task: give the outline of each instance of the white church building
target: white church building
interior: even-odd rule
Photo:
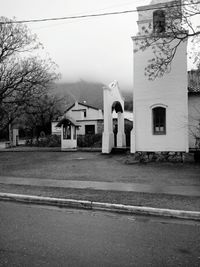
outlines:
[[[171,64],[171,71],[152,81],[145,73],[145,69],[150,59],[154,58],[153,49],[151,46],[141,51],[134,53],[134,58],[133,63],[134,67],[133,90],[133,129],[131,135],[131,154],[138,151],[153,152],[166,152],[170,151],[181,152],[188,152],[188,100],[187,61],[187,40],[178,46],[175,56]],[[137,48],[137,44],[147,37],[148,34],[145,30],[150,23],[153,27],[150,29],[158,34],[156,27],[161,25],[160,32],[160,39],[156,42],[161,42],[170,38],[170,33],[167,26],[168,20],[165,11],[167,5],[180,4],[181,1],[153,0],[150,5],[138,7],[138,34],[132,38],[134,49]],[[170,44],[172,45],[178,40],[175,40]],[[181,24],[180,18],[177,22]]]
[[[172,38],[170,21],[166,11],[170,5],[170,9],[175,16],[173,19],[179,28],[179,34],[182,34],[181,21],[181,16],[177,16],[177,12],[173,12],[173,8],[178,8],[181,12],[181,0],[172,1],[166,0],[153,0],[149,5],[138,7],[138,34],[132,38],[134,51],[133,62],[133,128],[131,132],[131,137],[130,152],[188,152],[189,148],[195,148],[197,138],[190,134],[190,141],[189,138],[189,132],[194,133],[194,129],[190,125],[194,125],[195,131],[200,128],[199,114],[196,107],[199,107],[200,92],[191,92],[188,97],[187,47],[187,40],[179,44],[170,65],[170,70],[163,75],[152,80],[145,72],[146,68],[155,56],[155,46],[168,42],[171,48],[177,44],[178,40]],[[99,133],[98,129],[103,128],[102,141],[102,153],[109,153],[116,147],[120,149],[126,148],[126,137],[124,123],[125,112],[124,107],[124,99],[120,92],[119,84],[116,80],[103,88],[104,112],[95,108],[82,103],[75,102],[66,112],[75,122],[71,123],[75,130],[69,137],[76,143],[76,134]],[[153,45],[144,47],[146,49],[138,49],[138,45],[145,42],[148,37],[153,38]],[[116,141],[114,134],[113,111],[117,120],[117,134]],[[189,108],[190,117],[188,115],[188,104]],[[99,127],[100,123],[104,127]]]

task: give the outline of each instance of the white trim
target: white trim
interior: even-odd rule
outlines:
[[[168,106],[164,104],[160,103],[156,103],[158,104],[154,104],[150,106],[150,110],[151,109],[158,107],[168,108]]]

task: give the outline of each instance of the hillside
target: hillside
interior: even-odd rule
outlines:
[[[104,84],[100,83],[95,83],[83,81],[81,79],[81,81],[74,83],[57,83],[56,86],[53,91],[57,94],[62,97],[65,97],[66,101],[66,104],[71,104],[77,101],[81,102],[86,101],[87,104],[98,108],[103,109],[103,88]],[[132,102],[132,94],[128,92],[122,92],[122,94],[125,98],[125,102],[129,102],[128,103]]]

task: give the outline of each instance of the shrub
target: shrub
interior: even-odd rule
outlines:
[[[101,147],[102,145],[102,134],[95,134],[91,135],[78,135],[77,138],[77,146],[80,147]]]
[[[29,146],[47,147],[60,147],[61,145],[61,136],[57,135],[51,135],[44,137],[39,137],[37,140],[36,138],[32,139],[27,139],[26,141],[26,145]]]

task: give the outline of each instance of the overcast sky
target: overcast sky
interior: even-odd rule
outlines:
[[[88,81],[95,81],[107,84],[114,80],[118,80],[121,89],[131,90],[132,86],[132,81],[133,53],[131,36],[135,35],[137,31],[137,13],[127,13],[129,14],[116,15],[93,18],[49,22],[29,23],[28,25],[32,32],[37,34],[39,40],[43,43],[45,50],[49,55],[59,66],[59,71],[62,75],[62,81],[67,82],[77,81],[81,79]],[[148,4],[151,0],[56,0],[1,0],[1,15],[11,18],[16,17],[17,20],[36,19],[86,14],[91,14],[136,9],[137,6]]]
[[[137,33],[136,19],[137,21],[137,13],[130,13],[128,14],[101,17],[63,21],[32,23],[28,24],[32,32],[36,33],[49,55],[58,65],[62,76],[62,80],[67,82],[76,81],[81,79],[101,82],[107,84],[114,80],[118,80],[119,84],[122,89],[130,89],[132,86],[132,63],[133,57],[131,36]],[[16,0],[1,0],[1,15],[11,18],[15,17],[19,20],[28,19],[36,19],[67,16],[83,14],[91,14],[127,10],[133,9],[142,4],[150,2],[149,0],[83,0]]]

